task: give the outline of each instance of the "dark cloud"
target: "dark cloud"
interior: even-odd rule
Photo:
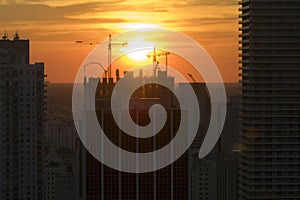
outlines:
[[[17,4],[15,0],[8,0],[6,5],[0,5],[0,18],[5,22],[35,21],[63,21],[67,22],[70,21],[70,18],[76,18],[79,22],[79,17],[75,17],[82,14],[93,14],[101,12],[104,13],[118,11],[131,12],[129,11],[138,12],[142,12],[165,13],[169,12],[172,13],[177,11],[175,10],[179,8],[184,8],[186,11],[190,7],[196,7],[206,5],[237,5],[237,0],[226,0],[222,1],[216,0],[198,0],[188,1],[183,4],[184,0],[177,4],[175,3],[170,5],[166,7],[162,7],[160,3],[142,2],[138,4],[128,4],[122,0],[118,0],[106,2],[92,2],[80,3],[63,6],[51,6],[42,4],[43,0],[29,0],[22,4]],[[97,19],[89,19],[87,20],[80,20],[83,22],[91,22],[100,23],[105,21],[100,20],[97,22]],[[104,19],[108,22],[121,22],[126,21],[120,19],[108,20],[110,19]],[[203,22],[203,19],[190,19],[193,21],[199,21]],[[217,23],[221,23],[226,19],[219,19],[218,17],[219,22]]]
[[[186,3],[182,3],[180,0],[179,3],[174,3],[173,6],[176,7],[187,7],[204,6],[229,6],[238,5],[238,0],[192,0],[188,1],[184,2]]]
[[[88,40],[92,40],[91,35],[96,35],[102,32],[107,32],[105,33],[111,32],[107,29],[103,28],[94,28],[88,29],[80,28],[82,29],[72,30],[74,29],[70,30],[67,29],[63,31],[55,31],[55,30],[43,32],[29,31],[25,32],[24,35],[29,34],[31,38],[34,38],[34,41],[41,41],[45,40],[46,37],[48,42],[49,41],[53,41],[51,42],[58,41],[70,41],[70,43],[75,44],[75,41],[79,40],[83,40],[84,38],[88,38]],[[98,39],[99,41],[99,38],[96,39],[95,37],[95,41]]]
[[[51,7],[44,5],[20,5],[14,4],[16,5],[1,5],[0,8],[0,18],[1,18],[3,22],[20,21],[33,21],[52,20],[56,20],[63,19],[64,15],[57,10],[51,8]]]
[[[12,4],[0,5],[0,16],[1,20],[5,22],[20,21],[61,21],[70,19],[70,17],[76,17],[76,15],[90,13],[95,13],[101,11],[101,10],[106,11],[108,6],[112,6],[118,2],[108,3],[93,2],[91,3],[86,3],[76,4],[64,6],[51,6],[40,4]]]
[[[234,15],[230,17],[229,16],[219,17],[199,17],[195,18],[177,19],[163,21],[166,23],[175,23],[179,25],[184,25],[188,26],[194,25],[198,26],[203,25],[209,25],[224,24],[229,23],[236,22],[238,18],[238,17]]]
[[[155,20],[161,18],[161,22],[168,27],[177,27],[185,29],[189,29],[195,27],[220,25],[237,21],[238,12],[232,13],[229,11],[234,9],[233,5],[237,5],[238,0],[226,0],[222,1],[218,0],[180,0],[178,4],[171,2],[165,2],[165,5],[158,0],[154,1],[141,1],[135,3],[129,0],[125,1],[121,0],[115,0],[96,2],[75,3],[63,6],[53,6],[50,2],[59,5],[60,0],[48,0],[49,5],[46,5],[44,0],[7,0],[6,4],[0,4],[0,8],[1,28],[10,29],[14,26],[26,30],[33,28],[42,32],[50,30],[60,30],[66,27],[66,35],[79,28],[88,28],[87,32],[94,27],[102,27],[101,24],[110,23],[122,23],[131,22],[157,23]],[[129,12],[140,13],[141,18],[123,18],[122,12]],[[214,4],[212,13],[203,9]],[[65,33],[58,33],[63,38]],[[109,12],[116,12],[115,16]],[[25,24],[28,26],[25,27],[19,24]],[[87,16],[83,19],[82,15]],[[105,24],[103,27],[108,28]],[[221,11],[216,13],[216,10]],[[153,16],[153,22],[152,21],[152,14]],[[140,20],[145,19],[145,21]]]

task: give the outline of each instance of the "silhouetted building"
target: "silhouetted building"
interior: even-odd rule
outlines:
[[[78,182],[75,181],[75,177],[72,171],[69,170],[65,164],[60,156],[56,153],[55,149],[50,148],[47,157],[47,162],[45,170],[45,200],[71,200],[80,199],[76,196],[78,192],[74,189],[79,189],[74,185]]]
[[[239,102],[240,96],[231,96],[228,101],[227,108],[226,118],[223,130],[220,138],[218,144],[218,149],[217,172],[217,182],[218,188],[217,192],[218,200],[237,200],[238,196],[238,158],[239,130],[238,132],[239,126]]]
[[[300,61],[299,57],[300,47],[300,36],[299,24],[300,0],[244,0],[240,2],[242,12],[240,16],[241,32],[240,36],[241,40],[240,55],[241,59],[242,81],[242,93],[241,116],[242,120],[241,129],[242,144],[240,148],[239,165],[239,199],[300,199],[300,173],[299,169],[300,157],[300,122],[300,95],[299,91],[300,81]]]
[[[217,152],[215,147],[205,158],[201,159],[199,159],[199,147],[191,147],[189,150],[189,174],[190,182],[191,200],[203,200],[207,199],[212,200],[217,200]]]
[[[48,120],[46,124],[46,131],[47,145],[51,147],[58,148],[68,148],[72,151],[75,151],[76,144],[76,140],[78,139],[76,130],[75,126],[73,122],[66,121]]]
[[[205,199],[217,196],[217,162],[215,149],[207,158],[200,160],[198,156],[199,150],[207,130],[210,120],[210,114],[211,110],[209,96],[205,83],[192,83],[191,85],[195,92],[199,102],[200,112],[201,118],[197,136],[190,149],[180,158],[172,164],[160,170],[151,173],[135,174],[121,172],[107,167],[99,162],[83,148],[80,152],[81,165],[79,172],[81,178],[79,187],[84,189],[80,192],[82,199],[191,199]],[[148,84],[154,77],[134,77],[132,72],[127,72],[124,78],[134,82],[142,83],[143,87],[136,90],[132,96],[130,103],[130,110],[131,116],[136,123],[141,125],[149,123],[148,114],[151,105],[158,104],[163,105],[167,112],[167,124],[154,138],[146,139],[138,139],[130,137],[121,131],[115,123],[111,113],[110,103],[111,94],[116,84],[103,78],[97,89],[95,105],[98,117],[98,121],[109,139],[115,144],[128,151],[135,152],[150,152],[162,147],[170,142],[180,123],[180,116],[185,112],[184,107],[180,109],[179,105],[173,93],[175,89],[177,92],[189,106],[190,96],[186,95],[187,87],[191,84],[179,84],[178,88],[174,89],[174,79],[166,76],[163,72],[158,72],[158,77],[168,84],[171,91],[166,88],[156,84]],[[94,84],[98,82],[99,78],[90,78],[88,83],[86,83],[86,92],[89,93],[89,84]],[[94,130],[90,123],[87,129]],[[92,99],[87,99],[84,101],[89,101]],[[88,119],[89,114],[87,114],[87,123]],[[86,112],[90,112],[88,108]]]
[[[0,121],[0,199],[44,199],[44,149],[45,131],[44,127],[45,115],[45,104],[44,63],[29,64],[29,40],[20,40],[17,34],[13,41],[4,36],[0,43],[0,109],[1,107]]]
[[[80,181],[82,190],[81,195],[81,199],[164,199],[188,199],[188,153],[186,153],[174,163],[164,168],[154,172],[137,174],[118,171],[110,168],[104,165],[97,160],[83,148],[81,158],[82,164],[80,168],[81,179]],[[174,136],[180,123],[181,115],[179,104],[171,91],[160,85],[148,83],[154,77],[133,77],[132,72],[127,72],[123,78],[132,81],[143,82],[144,86],[135,91],[131,98],[130,107],[130,113],[134,121],[138,124],[149,124],[149,119],[148,115],[149,109],[153,104],[159,104],[163,105],[167,113],[167,119],[166,124],[160,132],[153,137],[147,138],[134,138],[121,131],[115,123],[111,111],[110,104],[111,94],[115,86],[111,79],[108,83],[105,79],[99,83],[96,94],[95,105],[99,123],[110,140],[118,146],[128,151],[135,152],[151,152],[160,148],[169,143]],[[166,76],[163,72],[159,72],[156,78],[164,80],[170,88],[174,88],[174,79]],[[100,80],[90,78],[88,82],[97,82]]]
[[[205,83],[179,83],[178,91],[180,96],[184,97],[184,101],[188,101],[190,105],[190,96],[186,92],[188,87],[191,85],[196,95],[198,101],[200,112],[200,120],[197,134],[192,144],[188,150],[188,163],[189,185],[189,199],[194,200],[207,199],[216,200],[217,194],[217,156],[216,158],[217,152],[215,147],[205,158],[201,159],[199,157],[199,151],[202,144],[208,128],[210,122],[211,114],[211,104],[208,91]]]

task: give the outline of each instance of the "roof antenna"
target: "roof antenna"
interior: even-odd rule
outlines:
[[[14,36],[14,40],[19,40],[19,35],[18,31],[16,31]]]
[[[8,36],[6,31],[5,29],[4,34],[2,37],[3,40],[8,40]]]

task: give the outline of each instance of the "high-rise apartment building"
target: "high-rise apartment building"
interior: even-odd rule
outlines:
[[[205,83],[193,82],[195,83],[179,83],[178,90],[179,94],[184,98],[184,100],[190,102],[187,104],[191,104],[190,97],[187,92],[188,87],[192,87],[196,95],[198,101],[200,114],[200,120],[198,130],[196,137],[191,145],[188,150],[188,163],[189,185],[189,200],[198,200],[207,199],[216,200],[217,194],[217,187],[216,180],[217,182],[216,159],[216,154],[217,152],[215,147],[204,159],[199,159],[199,151],[202,144],[210,123],[211,113],[211,103],[209,97],[209,93]]]
[[[217,172],[217,200],[225,200],[229,199],[232,200],[237,200],[238,195],[238,189],[237,191],[238,185],[238,157],[239,127],[239,103],[240,95],[233,95],[228,98],[226,118],[223,130],[220,138],[218,144]]]
[[[56,150],[55,149],[50,147],[48,150],[48,155],[46,156],[45,179],[45,200],[77,200],[79,199],[77,187],[74,186],[77,184],[75,177],[72,170],[68,165],[61,154],[58,154]]]
[[[20,40],[17,33],[13,40],[9,40],[5,34],[0,42],[0,107],[1,111],[0,118],[0,199],[43,199],[44,195],[44,156],[44,139],[45,101],[44,70],[44,63],[29,64],[29,40]]]
[[[300,31],[299,27],[300,23],[300,0],[244,0],[240,2],[241,8],[240,21],[241,27],[240,56],[241,60],[242,80],[241,130],[242,144],[240,147],[239,166],[239,200],[260,199],[300,199],[300,173],[299,169],[300,157],[300,56]]]

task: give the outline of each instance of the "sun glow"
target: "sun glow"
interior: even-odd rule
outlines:
[[[147,59],[147,55],[151,52],[148,50],[138,50],[127,54],[127,56],[131,59],[135,61],[142,61]]]
[[[141,23],[128,23],[121,25],[121,28],[128,29],[136,29],[151,28],[159,28],[159,25],[155,24]]]
[[[128,41],[128,46],[123,49],[124,53],[128,56],[128,58],[134,61],[143,61],[148,59],[147,56],[152,50],[152,48],[156,45],[154,44],[156,43],[147,41],[145,38],[141,37],[137,37]],[[129,53],[128,50],[131,49],[131,51]],[[132,51],[132,48],[133,49],[135,50]]]

